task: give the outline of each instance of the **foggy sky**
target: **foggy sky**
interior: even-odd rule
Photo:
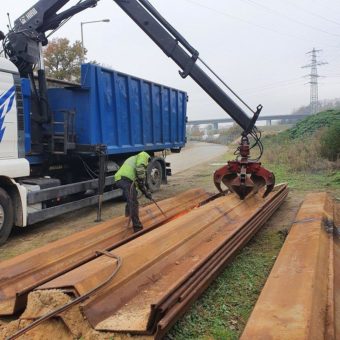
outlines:
[[[200,52],[200,56],[235,90],[254,108],[261,103],[264,107],[263,114],[288,114],[297,107],[309,104],[309,91],[308,78],[302,78],[310,71],[300,67],[310,63],[310,55],[305,54],[314,47],[323,50],[319,55],[320,61],[328,61],[327,65],[320,67],[319,73],[326,78],[320,78],[319,99],[340,97],[340,4],[339,0],[160,0],[150,1],[176,29]],[[98,23],[84,26],[85,36],[85,45],[88,50],[88,57],[114,69],[187,91],[190,99],[188,110],[189,119],[220,118],[226,115],[189,77],[184,80],[178,75],[178,68],[112,0],[101,0],[96,8],[87,10],[77,15],[55,34],[54,37],[68,37],[71,41],[80,40],[80,22],[110,18],[111,23]],[[13,21],[37,1],[34,0],[1,0],[0,29],[6,32],[7,17],[5,13],[10,12]]]

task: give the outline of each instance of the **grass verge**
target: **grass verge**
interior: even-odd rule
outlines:
[[[303,172],[293,171],[287,166],[283,164],[276,165],[274,164],[267,164],[267,163],[263,165],[274,173],[276,178],[276,183],[287,182],[291,190],[299,192],[318,191],[326,191],[332,193],[336,198],[340,198],[340,172],[337,170],[324,170],[312,172]]]

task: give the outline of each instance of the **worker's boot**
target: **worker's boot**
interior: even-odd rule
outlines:
[[[133,226],[134,233],[135,233],[139,232],[143,230],[143,226],[140,224],[136,225]]]

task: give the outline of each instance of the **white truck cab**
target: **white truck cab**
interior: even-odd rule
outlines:
[[[25,155],[24,150],[19,149],[23,147],[19,144],[18,113],[18,103],[20,103],[20,93],[17,93],[18,84],[20,90],[20,80],[17,68],[8,60],[4,58],[0,58],[0,241],[7,238],[13,224],[24,226],[25,224],[21,208],[26,207],[26,189],[14,180],[21,177],[29,176],[30,172],[29,162],[24,157]],[[21,216],[17,221],[14,221],[14,215],[15,203],[19,203]]]
[[[19,157],[18,132],[18,120],[17,107],[18,95],[16,91],[17,84],[15,84],[15,79],[19,79],[19,75],[17,69],[9,60],[0,57],[0,176],[8,176],[12,178],[27,176],[29,175],[29,162],[24,157],[24,153],[22,153],[22,158]]]

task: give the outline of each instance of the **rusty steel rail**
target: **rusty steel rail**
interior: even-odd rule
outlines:
[[[162,339],[171,326],[187,311],[190,306],[203,292],[233,258],[237,251],[244,246],[270,217],[281,204],[284,199],[287,195],[289,191],[285,191],[274,204],[269,207],[255,219],[244,226],[244,228],[230,244],[224,246],[197,274],[196,280],[195,278],[190,285],[185,286],[185,291],[171,299],[173,300],[168,309],[160,304],[158,313],[159,321],[155,322],[152,329],[156,331],[154,334],[155,339]]]
[[[281,185],[264,200],[260,193],[241,201],[234,194],[218,198],[174,220],[115,249],[114,253],[123,259],[124,264],[114,280],[84,303],[81,307],[86,318],[95,329],[116,332],[127,332],[133,334],[152,334],[156,338],[161,338],[167,330],[202,292],[224,267],[240,247],[246,243],[280,205],[288,193],[287,185]],[[111,263],[106,257],[99,257],[37,288],[38,289],[57,289],[68,291],[80,297],[109,275]]]
[[[340,247],[335,220],[338,207],[327,193],[313,193],[307,195],[297,215],[294,223],[261,294],[257,302],[241,338],[242,340],[255,339],[277,339],[281,340],[300,339],[319,339],[330,340],[340,339],[340,295],[339,291],[340,279]]]
[[[168,199],[159,202],[160,207],[166,214],[166,219],[155,206],[150,205],[140,209],[140,217],[145,229],[142,233],[133,234],[132,228],[127,229],[127,217],[118,217],[87,230],[72,235],[68,237],[14,258],[0,263],[0,315],[11,315],[25,308],[28,293],[37,287],[95,258],[97,250],[111,250],[165,223],[179,215],[189,211],[212,196],[202,189],[193,189]]]

